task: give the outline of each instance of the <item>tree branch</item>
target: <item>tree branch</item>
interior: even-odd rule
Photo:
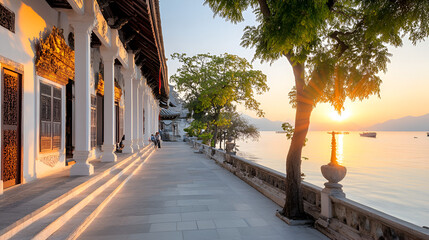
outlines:
[[[328,35],[328,36],[333,39],[336,40],[338,45],[340,49],[340,51],[337,56],[337,57],[341,57],[344,53],[349,47],[347,44],[338,37],[339,34],[343,34],[342,33],[338,31],[335,31]]]
[[[258,0],[260,7],[262,13],[264,17],[264,19],[269,18],[271,15],[271,13],[266,0]]]

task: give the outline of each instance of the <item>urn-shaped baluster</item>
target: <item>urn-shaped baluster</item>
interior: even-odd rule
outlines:
[[[340,188],[343,186],[342,185],[338,183],[345,177],[347,170],[344,166],[339,165],[337,161],[336,152],[336,143],[335,134],[339,134],[335,131],[331,132],[332,136],[331,149],[332,147],[331,156],[331,162],[326,165],[321,166],[321,169],[322,175],[329,181],[324,185],[328,188]]]

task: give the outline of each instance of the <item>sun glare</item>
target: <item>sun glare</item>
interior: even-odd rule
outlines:
[[[351,112],[350,111],[346,109],[347,110],[342,111],[340,116],[340,113],[339,115],[337,111],[333,110],[330,112],[330,116],[332,120],[340,122],[345,120],[351,116]]]

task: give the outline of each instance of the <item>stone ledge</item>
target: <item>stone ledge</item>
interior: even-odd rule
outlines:
[[[298,226],[307,225],[305,226],[313,225],[314,223],[314,221],[309,219],[298,220],[290,219],[282,215],[281,215],[279,211],[277,211],[276,214],[276,216],[289,225],[294,226]]]

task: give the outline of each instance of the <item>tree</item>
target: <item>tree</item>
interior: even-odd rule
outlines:
[[[346,97],[353,101],[366,99],[371,95],[379,95],[381,80],[377,74],[381,71],[385,71],[391,55],[388,51],[387,45],[402,46],[402,38],[408,34],[409,39],[414,43],[427,37],[429,30],[429,1],[419,0],[314,0],[204,0],[216,14],[234,23],[243,21],[243,11],[252,7],[259,25],[246,27],[242,39],[242,46],[256,48],[255,58],[271,62],[283,57],[287,58],[293,70],[295,85],[289,94],[291,102],[296,109],[295,128],[286,162],[286,202],[281,214],[292,219],[300,219],[305,217],[300,189],[301,181],[301,155],[310,122],[310,118],[313,108],[320,102],[330,103],[339,113],[343,110]]]
[[[242,104],[248,109],[257,111],[258,116],[263,116],[263,111],[259,108],[260,104],[254,97],[254,93],[261,94],[269,89],[266,83],[266,77],[261,71],[253,70],[252,66],[246,59],[226,53],[218,56],[207,54],[199,54],[195,56],[189,57],[185,54],[174,53],[171,58],[180,60],[182,65],[170,79],[177,84],[178,91],[182,93],[189,109],[193,114],[193,118],[207,123],[213,127],[213,139],[215,147],[218,136],[218,127],[227,125],[228,121],[222,117],[222,111],[226,109],[234,109],[235,104]]]
[[[234,142],[239,139],[247,139],[252,138],[250,139],[256,140],[258,139],[260,135],[258,129],[252,124],[251,124],[244,118],[238,113],[234,110],[235,111],[228,111],[222,114],[222,117],[228,121],[227,125],[221,128],[221,129],[225,134],[224,138],[226,142],[226,140],[231,138]]]

